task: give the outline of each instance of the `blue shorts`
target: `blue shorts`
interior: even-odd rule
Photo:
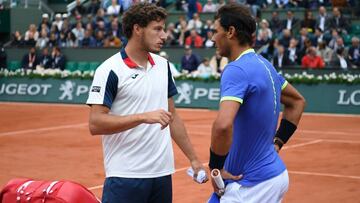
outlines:
[[[159,203],[172,203],[172,182],[171,175],[155,178],[130,178],[110,177],[105,179],[102,198],[102,203]]]

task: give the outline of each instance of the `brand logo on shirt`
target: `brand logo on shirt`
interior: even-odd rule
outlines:
[[[91,92],[100,92],[101,87],[99,86],[93,86]]]
[[[135,74],[130,78],[135,79],[136,79],[136,77],[140,74]]]

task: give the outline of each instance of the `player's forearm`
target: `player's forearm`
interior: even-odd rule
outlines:
[[[296,125],[299,123],[300,119],[305,107],[305,100],[302,98],[298,98],[300,99],[295,100],[289,104],[285,104],[283,112],[283,118],[284,118]]]
[[[137,126],[143,123],[144,123],[144,118],[142,114],[138,114],[123,116],[118,116],[109,114],[105,114],[99,113],[100,114],[91,115],[90,117],[89,124],[89,128],[92,135],[101,135],[118,133],[124,131],[128,130]]]
[[[191,161],[198,160],[198,159],[195,152],[193,147],[187,134],[184,124],[178,115],[175,112],[173,119],[173,120],[170,124],[171,137],[183,152],[187,158]]]
[[[230,123],[225,123],[218,120],[216,120],[214,124],[212,129],[211,144],[211,149],[215,154],[222,155],[226,155],[229,151],[231,146],[232,140],[232,124]]]

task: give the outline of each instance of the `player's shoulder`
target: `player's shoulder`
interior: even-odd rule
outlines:
[[[97,71],[106,72],[110,72],[112,70],[114,71],[120,69],[122,64],[121,61],[122,59],[120,54],[119,52],[110,57],[100,64],[100,65],[97,69]]]

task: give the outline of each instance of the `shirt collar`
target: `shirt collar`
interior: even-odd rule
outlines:
[[[128,56],[125,50],[125,48],[122,48],[120,52],[121,52],[121,56],[125,64],[130,68],[136,68],[140,66],[138,65],[132,60]],[[150,54],[149,52],[147,55],[148,60],[152,67],[156,64],[155,63],[153,59]]]
[[[255,50],[251,48],[248,49],[242,52],[236,60],[240,59],[243,55],[250,53],[255,53]]]

